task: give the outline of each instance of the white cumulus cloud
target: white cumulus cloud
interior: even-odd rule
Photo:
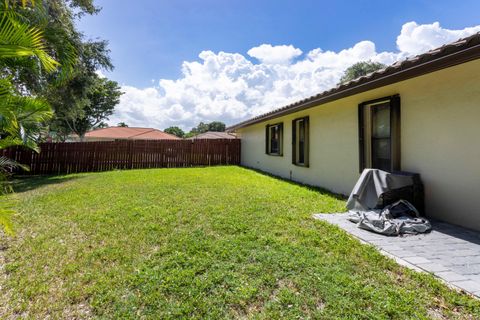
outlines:
[[[263,44],[261,45],[250,49],[247,53],[248,55],[257,59],[262,63],[267,64],[290,64],[291,60],[301,55],[303,51],[291,45],[283,45],[273,46],[269,44]]]
[[[182,76],[177,79],[161,79],[156,86],[141,89],[126,85],[122,87],[124,94],[109,123],[113,125],[122,121],[132,126],[145,126],[163,129],[175,125],[187,130],[202,121],[207,122],[217,120],[232,124],[266,112],[333,87],[337,84],[344,70],[356,62],[369,60],[389,64],[412,55],[418,54],[480,31],[480,25],[460,30],[443,29],[438,22],[420,25],[414,22],[409,22],[404,24],[396,41],[398,52],[377,52],[375,45],[372,41],[365,40],[338,52],[318,48],[305,53],[291,45],[273,46],[267,43],[250,49],[247,56],[237,53],[202,51],[197,61],[185,61],[182,65]],[[259,60],[253,62],[249,57]]]
[[[442,28],[439,22],[435,22],[431,24],[427,24],[419,25],[415,22],[408,22],[403,25],[400,35],[397,38],[397,46],[401,53],[402,52],[413,55],[421,53],[438,47],[442,45],[471,35],[480,31],[480,25],[460,30],[453,30]]]

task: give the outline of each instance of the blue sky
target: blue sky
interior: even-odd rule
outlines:
[[[291,64],[306,58],[309,52],[318,48],[324,51],[340,52],[366,40],[373,42],[376,52],[399,53],[397,38],[406,22],[414,22],[419,26],[440,22],[440,30],[460,30],[480,24],[478,17],[480,1],[288,1],[278,0],[274,1],[180,0],[163,1],[145,0],[135,2],[122,0],[97,0],[96,4],[104,8],[97,16],[85,16],[77,25],[90,38],[98,37],[109,41],[115,70],[107,76],[132,90],[140,90],[152,99],[142,102],[128,91],[121,107],[123,114],[117,113],[112,121],[126,120],[132,123],[154,126],[178,125],[187,128],[199,120],[209,121],[218,119],[232,123],[290,101],[331,85],[335,81],[331,79],[323,83],[319,77],[311,80],[321,83],[316,87],[303,92],[293,90],[291,95],[286,94],[285,99],[271,100],[263,108],[260,101],[253,106],[247,105],[250,100],[233,101],[237,106],[238,114],[229,114],[223,105],[212,111],[198,110],[195,96],[188,100],[171,98],[180,93],[179,85],[167,100],[169,88],[159,83],[160,79],[176,81],[185,78],[182,68],[182,63],[198,61],[206,65],[206,60],[198,58],[201,51],[212,52],[216,55],[221,51],[241,55],[254,65],[262,65],[265,53],[249,55],[249,50],[266,43],[273,47],[285,45],[301,50],[302,54],[293,54],[285,59]],[[127,97],[151,109],[138,119],[133,118],[133,114],[142,111],[138,108],[129,113]],[[223,96],[229,96],[233,91],[222,93],[217,84],[213,93],[207,90],[212,99],[227,104]],[[159,110],[160,121],[154,122],[149,120],[153,109]],[[425,36],[432,42],[437,35],[430,33]],[[418,36],[412,37],[412,41],[424,41]],[[391,62],[383,59],[370,56],[382,62]],[[269,69],[272,74],[281,71]],[[219,56],[208,56],[213,60]],[[337,74],[325,76],[335,78]],[[451,40],[451,36],[444,38]]]

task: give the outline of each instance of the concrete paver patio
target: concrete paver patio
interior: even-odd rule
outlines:
[[[347,220],[348,213],[340,214],[314,214],[315,219],[323,220],[338,226],[364,242],[374,245],[383,253],[393,258],[401,264],[419,271],[429,272],[453,286],[480,297],[480,233],[439,221],[432,221],[433,230],[427,234],[392,237],[382,235],[358,228],[355,224]]]

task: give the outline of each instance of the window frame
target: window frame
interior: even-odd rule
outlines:
[[[265,133],[265,152],[267,155],[274,156],[283,156],[283,126],[283,122],[272,124],[267,124],[265,128],[266,128]],[[273,128],[274,127],[278,127],[279,131],[279,148],[278,152],[272,153],[271,150],[271,128]]]
[[[363,102],[358,105],[359,153],[359,170],[360,174],[365,168],[372,168],[373,164],[372,133],[372,111],[366,109],[388,102],[390,110],[390,167],[387,171],[392,172],[401,170],[401,125],[400,102],[400,95],[395,95],[389,96]],[[368,122],[366,118],[366,114],[368,115]],[[369,125],[367,129],[366,123]]]
[[[305,167],[309,167],[310,143],[310,129],[309,116],[305,116],[292,120],[292,164],[296,166]],[[299,121],[304,121],[304,139],[303,144],[304,148],[303,153],[304,151],[304,159],[303,163],[300,163],[297,154],[297,143],[299,144],[298,149],[300,146],[300,141],[297,141],[297,125]]]

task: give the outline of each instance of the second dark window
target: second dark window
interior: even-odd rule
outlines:
[[[305,117],[293,120],[292,125],[292,163],[296,165],[305,166],[309,166],[309,117]]]
[[[283,123],[278,123],[280,124],[268,125],[266,127],[266,153],[270,155],[274,155],[281,156],[283,153]]]

